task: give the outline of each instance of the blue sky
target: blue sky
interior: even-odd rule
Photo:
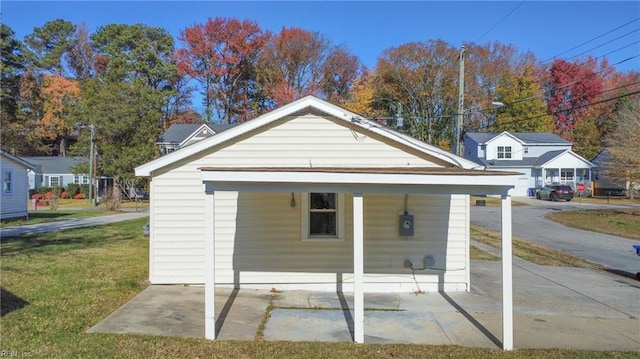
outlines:
[[[233,17],[256,21],[262,28],[276,32],[283,27],[301,27],[308,30],[320,32],[336,44],[344,45],[368,67],[373,67],[382,50],[409,42],[441,39],[457,47],[469,42],[483,43],[496,41],[513,44],[521,51],[533,51],[541,62],[557,56],[569,59],[578,54],[580,59],[587,55],[600,56],[606,54],[612,64],[640,54],[640,1],[611,2],[591,2],[579,1],[557,2],[524,1],[420,2],[362,1],[284,2],[262,1],[257,2],[181,1],[67,1],[1,1],[2,22],[10,26],[20,39],[48,21],[61,18],[76,24],[85,22],[92,32],[99,27],[111,23],[142,23],[166,28],[176,39],[181,29],[196,23],[203,23],[210,17]],[[640,56],[616,66],[621,71],[640,69]],[[595,40],[591,40],[631,21],[631,23]]]

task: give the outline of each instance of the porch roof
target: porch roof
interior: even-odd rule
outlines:
[[[507,195],[509,189],[514,188],[520,173],[500,171],[473,170],[458,168],[426,167],[391,167],[387,168],[351,167],[321,167],[315,168],[307,167],[301,168],[281,167],[223,167],[219,168],[203,167],[201,171],[201,177],[204,183],[211,185],[217,190],[276,191],[299,191],[304,192],[315,191],[389,193],[462,194],[486,194]]]

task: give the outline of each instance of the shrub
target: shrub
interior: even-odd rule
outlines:
[[[31,196],[32,200],[33,199],[41,200],[43,198],[43,194],[39,193],[36,193]]]
[[[68,185],[67,186],[66,191],[67,195],[71,198],[75,196],[76,194],[80,193],[81,189],[80,185],[78,184],[72,183]]]
[[[85,197],[83,193],[78,193],[74,195],[73,198],[76,199],[85,199]]]
[[[66,191],[65,192],[61,192],[60,194],[60,198],[63,199],[65,199],[69,197]]]

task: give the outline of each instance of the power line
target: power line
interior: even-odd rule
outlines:
[[[599,48],[608,44],[614,41],[618,40],[622,38],[630,35],[636,32],[640,31],[640,28],[633,30],[625,34],[608,41],[602,44],[585,51],[570,58],[568,59],[573,59],[586,53]]]
[[[477,39],[473,42],[477,42],[498,26],[506,19],[512,14],[520,7],[524,4],[525,1],[522,1],[495,24],[488,30]]]
[[[607,35],[632,23],[637,21],[640,20],[640,18],[636,18],[636,19],[630,21],[611,30],[593,38],[573,47],[572,48],[565,51],[556,55],[551,58],[544,61],[542,63],[547,62],[555,58],[567,53],[580,47]]]

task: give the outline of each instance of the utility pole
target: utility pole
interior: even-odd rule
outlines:
[[[93,124],[89,124],[90,132],[90,142],[89,175],[90,179],[89,184],[89,200],[91,207],[95,206],[95,203],[93,195],[93,187],[95,178],[94,169],[95,169],[94,164],[94,144],[95,128]]]
[[[455,135],[456,135],[455,149],[455,153],[459,156],[463,156],[462,141],[462,132],[464,116],[464,56],[466,49],[464,45],[463,45],[460,52],[459,63],[459,77],[458,100],[458,105],[456,127]]]

